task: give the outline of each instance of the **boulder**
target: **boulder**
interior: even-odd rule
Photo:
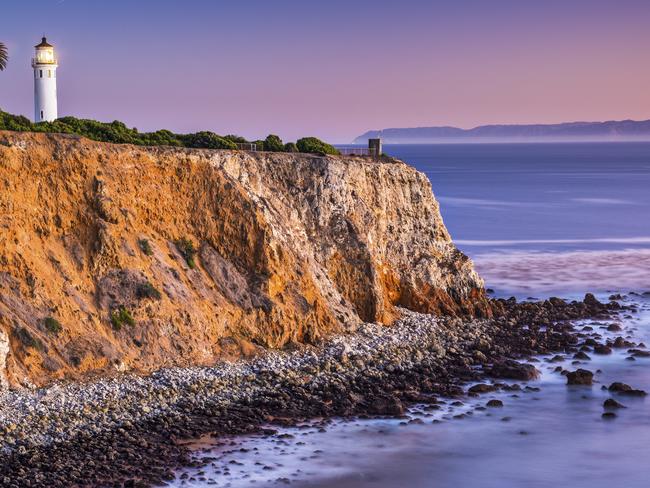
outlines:
[[[509,379],[524,381],[534,380],[539,377],[540,373],[533,365],[519,362],[512,360],[506,360],[494,364],[488,372],[489,375],[496,378]]]
[[[607,355],[612,353],[612,348],[606,345],[599,344],[599,345],[594,346],[594,353],[597,354],[603,355]]]
[[[591,371],[583,369],[579,369],[572,372],[567,373],[567,385],[572,385],[591,386],[593,382],[593,374]]]
[[[583,303],[584,303],[591,308],[602,308],[603,304],[595,298],[595,296],[591,293],[587,293],[583,299]]]
[[[580,351],[573,356],[574,359],[581,360],[591,360],[590,356],[585,353],[586,352]]]
[[[486,406],[492,408],[496,408],[503,407],[503,403],[501,400],[493,399],[491,400],[489,400],[486,404]]]
[[[630,386],[624,383],[618,382],[614,382],[608,387],[609,391],[615,392],[627,396],[645,397],[647,394],[644,390],[634,389]]]
[[[605,400],[602,406],[606,409],[615,409],[626,408],[625,406],[614,399],[610,398],[606,400]]]
[[[468,392],[472,394],[479,394],[491,392],[492,392],[498,389],[495,385],[485,384],[478,384],[469,388]]]

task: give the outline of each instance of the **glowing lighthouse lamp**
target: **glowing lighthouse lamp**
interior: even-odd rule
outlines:
[[[32,66],[34,70],[34,86],[35,122],[53,121],[58,118],[57,111],[56,71],[58,66],[58,62],[55,56],[54,47],[48,43],[44,36],[41,43],[35,46],[35,56],[32,60]]]

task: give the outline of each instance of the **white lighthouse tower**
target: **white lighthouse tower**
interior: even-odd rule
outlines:
[[[56,72],[58,64],[54,51],[54,47],[48,43],[44,36],[41,43],[35,46],[35,55],[32,61],[32,66],[34,70],[34,86],[35,122],[53,121],[58,118],[57,109],[57,101]]]

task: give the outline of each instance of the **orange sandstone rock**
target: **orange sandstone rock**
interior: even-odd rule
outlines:
[[[445,228],[427,177],[404,163],[377,163],[359,158],[329,157],[296,154],[154,148],[96,143],[75,136],[0,132],[0,381],[12,385],[45,384],[53,380],[128,370],[147,372],[166,366],[210,365],[219,360],[251,355],[261,348],[279,348],[289,343],[313,342],[329,334],[353,330],[362,320],[390,324],[397,316],[396,305],[424,312],[464,315],[489,315],[481,280],[474,271],[470,260],[455,248]],[[191,260],[176,243],[183,238],[197,250]],[[59,321],[62,330],[48,330],[46,317]]]

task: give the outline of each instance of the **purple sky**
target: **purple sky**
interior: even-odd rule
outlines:
[[[0,73],[0,107],[8,112],[32,115],[32,76],[29,64],[33,48],[44,32],[59,51],[59,113],[109,121],[117,118],[142,130],[166,128],[176,131],[212,130],[219,133],[237,133],[253,139],[274,132],[288,140],[312,134],[334,142],[346,142],[368,129],[433,125],[453,125],[466,128],[487,123],[547,123],[579,120],[650,119],[650,0],[583,0],[506,1],[498,0],[398,1],[172,0],[104,1],[74,0],[6,0],[0,18],[0,39],[8,45],[11,57],[7,71]]]

